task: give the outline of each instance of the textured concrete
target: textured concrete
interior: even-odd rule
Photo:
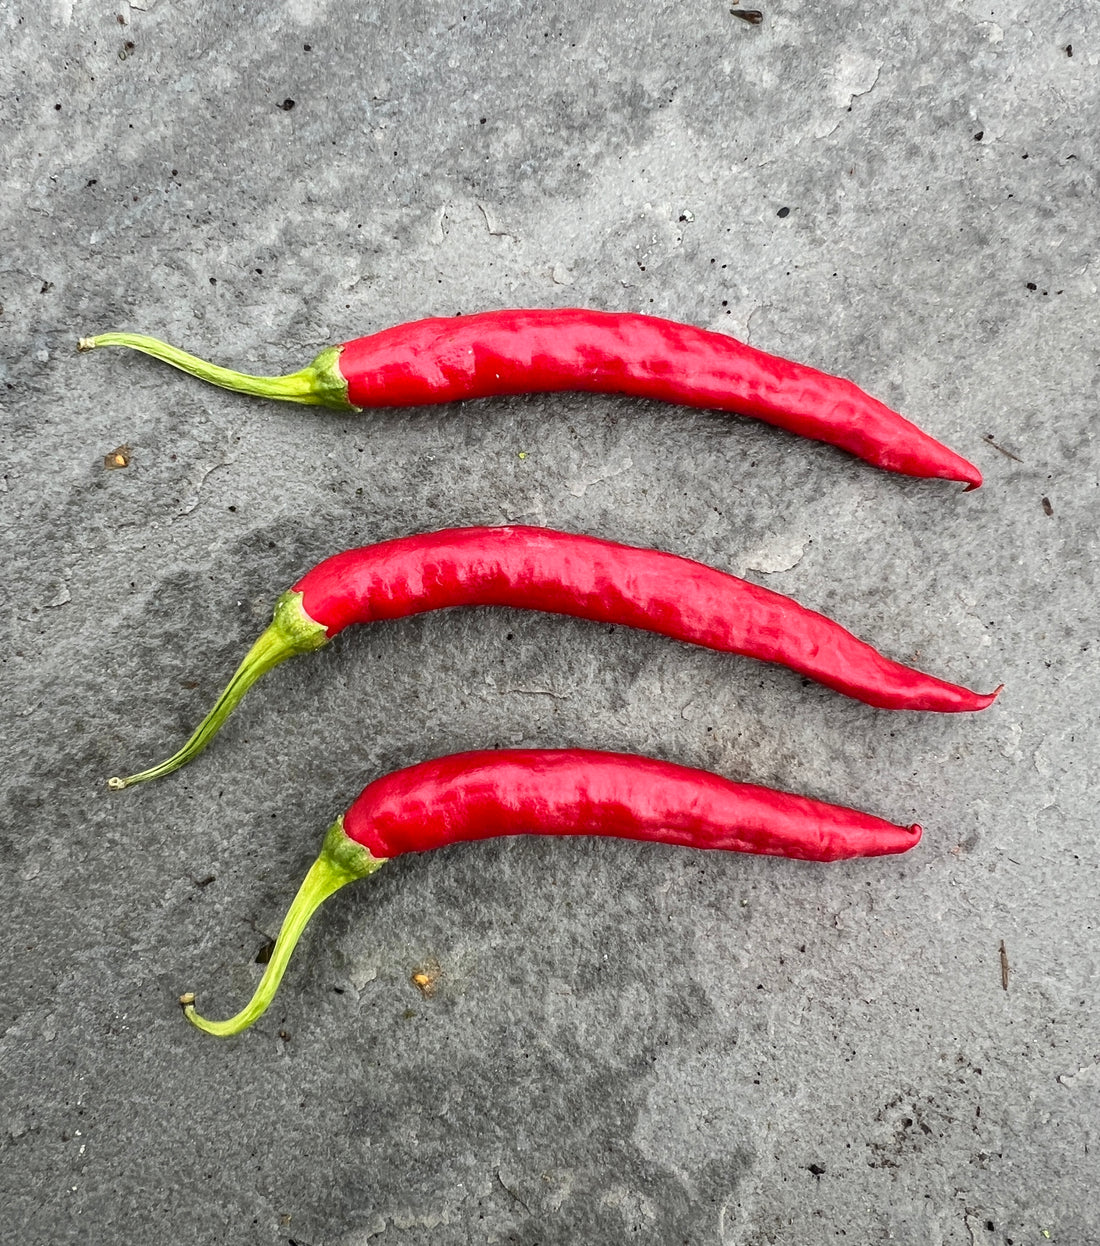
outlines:
[[[0,866],[0,1240],[9,1243],[657,1243],[1086,1246],[1100,1242],[1100,934],[1096,799],[1100,307],[1097,285],[1100,12],[1095,5],[781,3],[750,27],[721,3],[482,4],[285,0],[266,6],[13,0],[0,10],[3,197],[0,213],[0,511],[4,556]],[[112,795],[102,781],[171,752],[210,703],[284,587],[330,551],[412,531],[516,519],[669,549],[738,572],[833,615],[890,654],[1003,697],[981,716],[900,715],[865,708],[778,669],[568,620],[473,610],[363,629],[266,677],[199,763],[160,784]],[[352,417],[244,400],[123,352],[75,353],[78,334],[132,327],[255,371],[291,370],[327,344],[406,319],[506,305],[577,305],[649,311],[717,328],[854,379],[983,467],[983,490],[905,480],[753,422],[597,397],[538,397]],[[925,824],[925,842],[907,858],[821,867],[608,842],[502,841],[401,861],[328,903],[305,937],[272,1012],[245,1037],[221,1043],[188,1028],[174,1001],[188,987],[215,1017],[243,1003],[260,970],[254,963],[331,820],[370,777],[433,754],[494,744],[581,745],[646,752]],[[410,980],[424,966],[440,975],[429,997]],[[125,444],[130,466],[107,471],[103,457]]]

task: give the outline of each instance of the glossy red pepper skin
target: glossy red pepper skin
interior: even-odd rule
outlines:
[[[782,595],[703,564],[670,554],[542,528],[514,527],[455,529],[411,536],[337,554],[314,567],[294,585],[306,614],[332,637],[350,624],[397,618],[446,607],[483,605],[525,608],[642,629],[717,650],[782,664],[842,693],[881,708],[958,712],[985,709],[997,694],[979,694],[890,660],[836,623]]]
[[[640,756],[579,749],[548,750],[530,749],[471,752],[438,758],[387,775],[369,784],[343,817],[344,834],[378,859],[431,850],[454,843],[521,834],[610,836],[693,847],[773,855],[825,862],[846,858],[906,852],[920,841],[921,826],[900,827],[866,813],[758,786],[733,782],[713,773]]]
[[[621,394],[754,417],[798,434],[835,445],[883,469],[913,476],[954,479],[976,489],[982,481],[979,469],[850,382],[751,347],[727,335],[651,316],[575,309],[493,311],[452,318],[430,318],[394,327],[338,346],[337,368],[346,381],[348,402],[360,408],[422,405],[529,392],[583,391]]]

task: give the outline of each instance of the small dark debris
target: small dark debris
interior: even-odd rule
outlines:
[[[777,210],[777,215],[780,219],[784,219],[789,216],[790,212],[790,208],[785,206]]]
[[[981,142],[984,136],[984,131],[980,130],[974,134],[974,141]]]
[[[236,513],[237,507],[234,505],[229,505],[227,508],[228,511],[232,513]]]
[[[61,103],[56,103],[54,107],[56,112],[57,111],[61,111],[62,107]]]
[[[285,1042],[289,1042],[291,1037],[290,1032],[284,1029],[280,1029],[278,1032],[278,1036],[281,1040]]]
[[[127,444],[123,444],[104,456],[104,468],[110,470],[125,468],[129,466],[131,459],[131,449]]]
[[[97,178],[90,178],[86,183],[86,189],[96,185],[98,180]]]
[[[312,45],[306,42],[303,46],[303,50],[307,52],[312,51]]]
[[[999,950],[1001,973],[1001,982],[1003,990],[1007,992],[1009,988],[1009,962],[1005,942],[1001,939]]]
[[[214,277],[212,275],[209,279],[209,284],[212,286],[216,286],[218,280]]]
[[[264,965],[268,964],[275,947],[275,941],[269,938],[259,949],[254,958],[254,963]]]
[[[760,10],[731,8],[730,13],[749,24],[758,25],[762,23],[764,14]]]
[[[985,1225],[986,1231],[991,1232],[995,1231],[995,1223],[991,1220],[986,1220]]]
[[[825,1166],[814,1163],[808,1166],[808,1170],[818,1179],[827,1172]]]
[[[282,110],[288,112],[295,107],[295,102],[292,98],[287,98],[277,105],[277,107]]]
[[[125,26],[127,23],[126,19],[124,15],[120,13],[121,14],[117,14],[117,21],[120,26]]]
[[[484,117],[484,116],[479,118],[479,124],[484,125],[487,121],[487,117]]]
[[[1054,515],[1053,507],[1048,497],[1044,496],[1041,500],[1042,509],[1048,517]]]
[[[1037,290],[1037,284],[1033,282],[1026,282],[1026,288],[1031,291]]]
[[[343,995],[345,993],[344,988],[334,985],[332,988],[333,991],[339,995]]]
[[[213,874],[208,874],[202,878],[193,880],[196,887],[200,888],[204,888],[216,881],[216,876]]]
[[[1073,57],[1073,51],[1072,44],[1066,44],[1065,50],[1067,57]]]

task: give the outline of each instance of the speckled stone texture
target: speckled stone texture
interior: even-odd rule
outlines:
[[[1100,1240],[1100,859],[1096,818],[1098,519],[1100,9],[1096,5],[772,3],[753,27],[721,3],[412,3],[16,0],[0,8],[3,195],[0,201],[0,525],[4,562],[0,775],[0,1241],[337,1246],[514,1244],[1095,1246]],[[170,753],[208,707],[284,588],[329,552],[413,531],[515,520],[657,546],[748,576],[833,616],[893,656],[981,690],[1006,682],[1000,702],[977,717],[873,711],[774,667],[570,620],[482,609],[359,629],[265,677],[198,763],[163,782],[115,795],[103,782]],[[982,466],[983,490],[895,478],[834,450],[746,420],[598,396],[535,397],[352,416],[245,400],[119,350],[77,355],[78,335],[133,328],[252,371],[292,371],[329,344],[406,319],[512,305],[644,310],[715,328],[852,379]],[[925,841],[909,856],[825,867],[615,842],[496,841],[403,860],[330,901],[307,931],[272,1011],[246,1036],[219,1042],[188,1027],[175,1001],[189,987],[210,1016],[232,1013],[252,990],[262,950],[332,819],[372,776],[445,751],[506,744],[579,745],[647,753],[925,824]]]

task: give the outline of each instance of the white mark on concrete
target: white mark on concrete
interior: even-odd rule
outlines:
[[[387,1222],[386,1216],[377,1213],[368,1224],[351,1232],[340,1239],[340,1246],[363,1246],[372,1239],[386,1232]]]
[[[790,570],[802,560],[808,542],[806,538],[797,538],[790,536],[772,535],[756,550],[747,556],[744,565],[746,570],[769,574]]]
[[[567,482],[566,488],[573,496],[579,498],[584,496],[589,488],[627,472],[633,468],[633,462],[631,458],[626,458],[619,466],[610,466],[591,476],[581,477],[575,477]]]
[[[321,23],[327,15],[328,5],[327,0],[286,0],[284,10],[288,18],[302,26],[312,26]]]
[[[368,983],[377,979],[378,971],[375,965],[364,962],[355,962],[351,966],[347,975],[355,990],[361,992]]]
[[[491,236],[508,237],[516,238],[514,233],[503,226],[496,215],[495,210],[485,203],[478,201],[478,207],[484,216],[488,232]]]
[[[510,514],[506,508],[501,505],[500,510],[507,523],[511,524],[534,518],[537,522],[537,526],[546,526],[546,515],[544,502],[540,496],[529,509]]]
[[[881,62],[864,53],[845,50],[840,53],[836,62],[834,78],[830,90],[831,96],[838,107],[846,108],[854,98],[870,92],[877,83],[881,70]]]
[[[200,494],[206,480],[211,473],[228,465],[222,461],[209,466],[201,468],[195,478],[191,481],[193,492],[184,500],[176,517],[183,517],[193,512],[198,505],[200,498]]]
[[[442,245],[446,235],[445,223],[447,215],[448,204],[444,203],[440,207],[435,214],[432,224],[429,240],[432,245]]]
[[[829,85],[829,95],[837,111],[821,117],[814,127],[814,138],[823,139],[837,129],[852,100],[871,91],[876,84],[881,71],[881,62],[864,53],[847,50],[841,50],[836,59],[832,79]]]
[[[1043,778],[1049,778],[1053,772],[1053,767],[1050,758],[1043,753],[1040,749],[1036,749],[1033,755],[1033,762],[1036,772]]]
[[[1083,1089],[1100,1086],[1100,1064],[1092,1064],[1078,1069],[1074,1074],[1059,1075],[1056,1080],[1063,1086],[1070,1088],[1079,1088]]]
[[[1003,739],[1000,749],[1001,755],[1007,759],[1012,760],[1018,759],[1023,755],[1020,746],[1022,735],[1022,726],[1018,723],[1009,723],[1008,728],[1008,738]]]
[[[552,279],[556,285],[571,285],[574,281],[573,273],[562,263],[557,263],[553,266],[552,273]]]

